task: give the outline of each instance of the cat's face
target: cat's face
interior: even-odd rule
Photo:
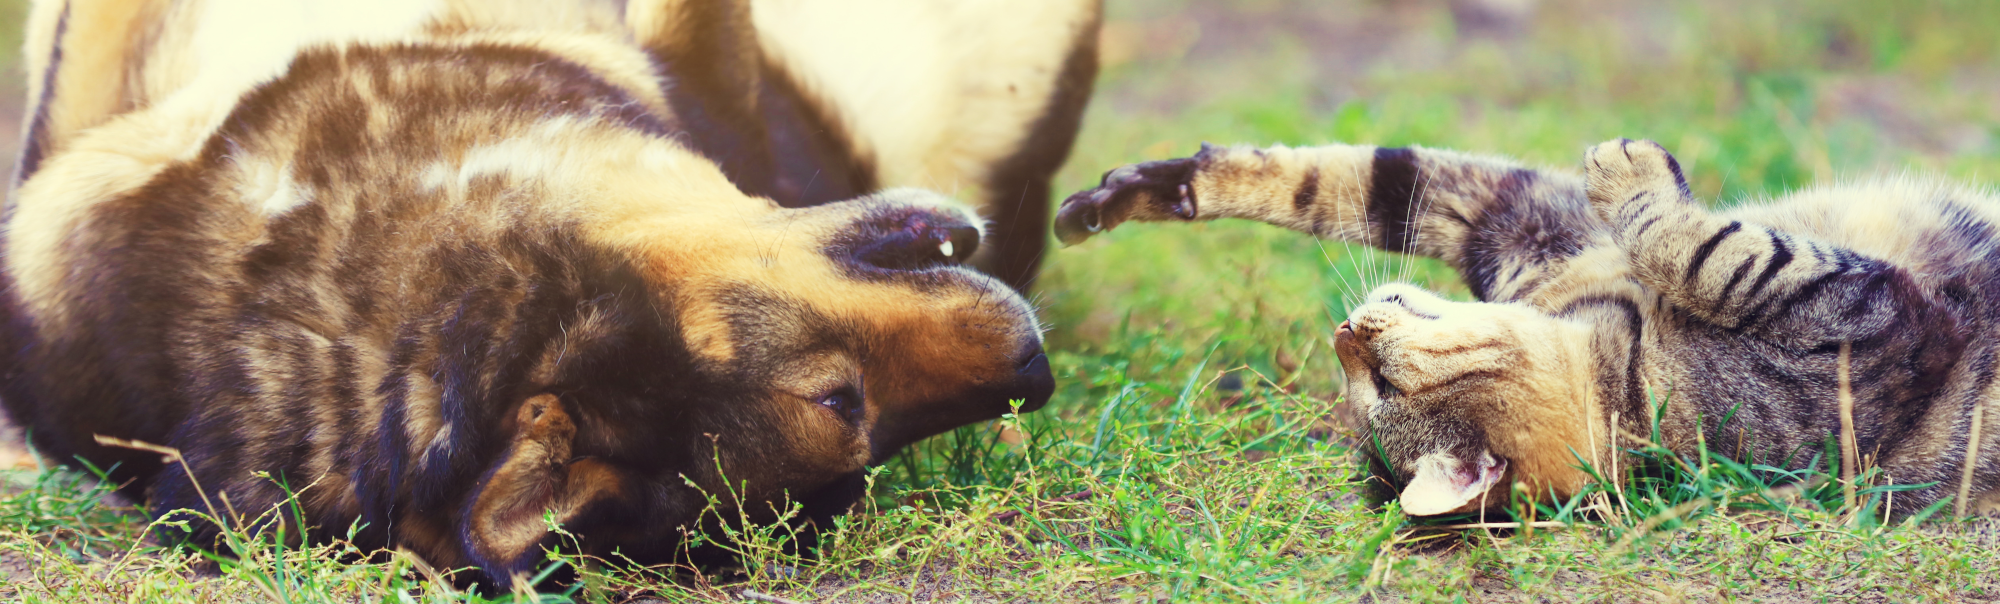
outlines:
[[[1365,413],[1369,429],[1365,451],[1388,469],[1385,479],[1398,490],[1404,511],[1412,515],[1436,515],[1502,507],[1517,482],[1532,493],[1572,494],[1584,484],[1577,457],[1587,460],[1605,435],[1591,433],[1593,385],[1588,325],[1552,317],[1526,305],[1453,302],[1408,285],[1389,285],[1377,289],[1336,329],[1336,350],[1345,371],[1347,400]]]

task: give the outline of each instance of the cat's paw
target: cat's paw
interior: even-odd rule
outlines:
[[[1660,145],[1651,141],[1637,141],[1621,138],[1596,145],[1587,151],[1585,160],[1588,198],[1601,217],[1615,225],[1632,214],[1627,208],[1650,201],[1681,202],[1692,200],[1685,179],[1677,160]]]
[[[1054,221],[1054,230],[1059,240],[1068,245],[1076,244],[1099,232],[1111,229],[1127,220],[1195,219],[1198,210],[1192,187],[1198,164],[1198,156],[1126,165],[1105,173],[1099,186],[1075,193],[1063,202]]]

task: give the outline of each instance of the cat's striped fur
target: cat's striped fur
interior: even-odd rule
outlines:
[[[1837,362],[1842,344],[1851,345],[1857,451],[1897,483],[1931,485],[1894,498],[1899,511],[1919,510],[1963,489],[1990,505],[2000,489],[2000,430],[1984,429],[1970,448],[1975,416],[1991,428],[2000,417],[1996,377],[2000,349],[2000,201],[1985,192],[1933,179],[1885,179],[1805,190],[1715,213],[1693,201],[1675,160],[1655,143],[1618,140],[1594,147],[1585,158],[1586,177],[1449,151],[1340,145],[1306,148],[1206,147],[1194,157],[1126,166],[1107,173],[1101,186],[1073,195],[1059,211],[1057,233],[1069,243],[1127,220],[1254,219],[1313,234],[1443,259],[1456,267],[1480,302],[1455,303],[1402,284],[1379,288],[1336,331],[1350,402],[1365,409],[1384,467],[1411,513],[1434,514],[1505,503],[1516,481],[1533,493],[1572,494],[1585,484],[1578,457],[1604,468],[1633,435],[1650,435],[1651,400],[1664,401],[1663,444],[1688,454],[1703,443],[1717,454],[1793,468],[1810,462],[1839,431]]]
[[[914,75],[879,63],[874,77],[907,77],[957,101],[892,137],[873,130],[871,112],[903,109],[817,91],[862,75],[806,68],[790,52],[839,53],[801,24],[765,24],[744,1],[46,0],[31,19],[35,104],[18,179],[5,211],[5,295],[0,300],[0,399],[50,459],[98,466],[160,513],[192,508],[232,522],[303,520],[288,536],[348,536],[365,548],[405,548],[440,568],[476,567],[500,583],[541,563],[550,512],[586,553],[653,564],[675,559],[711,495],[725,516],[769,520],[784,499],[803,503],[806,518],[823,521],[859,497],[865,469],[918,438],[1045,403],[1054,387],[1031,306],[1002,281],[963,266],[979,249],[986,221],[940,195],[893,185],[915,157],[950,165],[966,178],[1032,187],[1066,153],[1078,86],[1087,93],[1096,2],[967,3],[950,13],[884,3],[844,13],[848,36],[928,18],[973,19],[988,46],[1007,42],[1038,50],[1000,57],[949,47],[909,48],[942,61]],[[98,436],[170,445],[184,454],[187,472],[147,453],[100,445]],[[986,146],[962,153],[935,139],[969,128],[989,135]],[[217,527],[194,522],[196,541],[210,544]],[[296,492],[297,516],[279,506]]]

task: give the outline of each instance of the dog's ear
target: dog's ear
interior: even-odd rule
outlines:
[[[551,535],[543,514],[550,514],[557,523],[568,523],[595,508],[615,504],[623,498],[624,486],[619,470],[598,459],[573,459],[570,446],[577,427],[555,395],[543,394],[528,399],[518,408],[512,443],[501,458],[495,461],[478,485],[461,522],[460,536],[468,552],[495,581],[508,582],[515,575],[533,570],[544,541]]]

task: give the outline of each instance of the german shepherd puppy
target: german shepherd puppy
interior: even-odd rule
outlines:
[[[1025,285],[1042,242],[1048,177],[1067,152],[1095,66],[1096,1],[968,2],[940,8],[911,2],[473,1],[48,0],[35,5],[29,26],[32,107],[26,144],[6,211],[4,297],[0,299],[0,398],[45,455],[104,468],[159,515],[190,508],[227,523],[247,522],[297,495],[298,511],[276,516],[311,537],[353,536],[362,547],[410,549],[437,567],[475,566],[502,583],[534,566],[554,539],[543,515],[559,520],[586,554],[668,561],[711,497],[759,518],[790,500],[818,520],[841,512],[859,496],[863,468],[926,436],[1046,403],[1054,386],[1033,310],[1006,282],[965,266],[976,258]],[[996,204],[1004,256],[981,255],[992,232],[971,209],[905,183],[960,187]],[[164,466],[159,455],[101,445],[101,436],[178,448],[186,468]],[[218,526],[193,523],[195,543],[214,543]]]

